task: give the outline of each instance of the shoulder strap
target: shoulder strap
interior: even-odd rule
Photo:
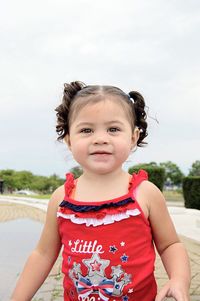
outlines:
[[[75,186],[74,179],[74,177],[72,173],[67,173],[66,176],[66,180],[64,184],[65,192],[65,197],[69,197],[72,191]]]
[[[131,187],[130,191],[134,194],[134,192],[136,189],[140,184],[141,183],[145,180],[148,180],[148,174],[144,169],[143,171],[142,169],[137,172],[139,173],[134,173],[132,176]]]

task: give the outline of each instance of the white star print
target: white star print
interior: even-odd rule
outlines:
[[[112,271],[111,276],[115,276],[120,277],[122,273],[123,275],[124,272],[121,266],[122,265],[117,265],[119,266],[113,266],[111,267]]]
[[[96,274],[103,276],[105,275],[105,268],[110,264],[110,260],[105,260],[100,258],[98,254],[94,253],[90,259],[84,259],[82,260],[85,266],[87,266],[89,272],[88,275],[91,276],[95,275]],[[98,270],[94,269],[96,270],[93,269],[94,265],[94,263],[99,265],[99,269]]]
[[[122,247],[125,246],[125,242],[123,240],[120,244]]]

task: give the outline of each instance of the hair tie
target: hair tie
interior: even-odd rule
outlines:
[[[128,94],[127,95],[129,100],[133,103],[134,103],[134,99]]]

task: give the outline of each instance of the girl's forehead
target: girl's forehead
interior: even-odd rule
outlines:
[[[77,104],[77,105],[72,112],[71,118],[69,120],[69,128],[76,128],[80,126],[80,124],[106,124],[110,123],[111,124],[113,120],[117,121],[117,120],[124,124],[129,125],[133,130],[135,125],[133,115],[129,105],[121,99],[115,97],[111,98],[104,98],[99,101],[95,102],[91,101],[87,102],[84,106],[79,106],[79,104],[82,105],[81,103]]]
[[[75,119],[84,118],[95,118],[100,116],[104,116],[106,117],[110,116],[112,118],[117,115],[118,116],[122,117],[126,117],[126,114],[125,110],[122,105],[119,101],[109,100],[111,99],[107,99],[94,103],[89,103],[85,106],[83,107],[77,112],[76,113],[74,117],[74,122],[75,120]]]

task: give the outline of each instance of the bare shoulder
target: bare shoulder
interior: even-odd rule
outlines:
[[[137,200],[139,204],[143,210],[146,217],[149,218],[151,212],[154,207],[159,208],[157,207],[164,205],[165,207],[165,199],[162,193],[156,185],[155,185],[151,182],[147,180],[145,180],[138,186],[137,193]]]
[[[53,193],[49,202],[49,207],[53,207],[53,208],[57,209],[59,205],[62,201],[64,198],[65,193],[64,186],[65,185],[62,185],[56,189]]]
[[[141,190],[146,196],[147,194],[149,198],[153,198],[153,200],[156,196],[156,198],[163,197],[163,195],[159,188],[154,184],[151,182],[147,180],[143,181],[139,186],[138,188],[139,192]]]
[[[52,200],[61,199],[59,198],[63,199],[64,197],[64,193],[65,193],[64,189],[64,185],[62,185],[58,187],[53,193],[51,198]]]
[[[55,226],[56,229],[57,225],[57,213],[59,205],[62,201],[64,197],[64,185],[58,187],[53,193],[49,201],[47,209],[46,221],[45,226],[53,228]]]

